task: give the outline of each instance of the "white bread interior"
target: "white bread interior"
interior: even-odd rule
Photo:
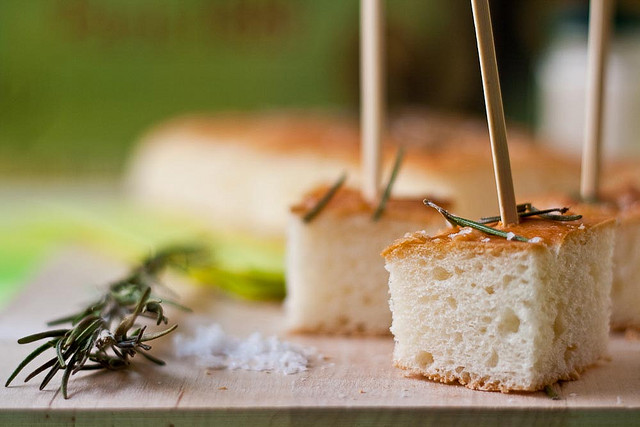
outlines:
[[[560,380],[574,379],[583,370],[606,353],[609,325],[612,253],[614,228],[613,220],[597,220],[547,225],[549,221],[529,220],[508,229],[529,238],[540,237],[539,243],[509,241],[474,231],[457,234],[455,230],[432,238],[417,234],[399,241],[385,250],[393,315],[392,332],[395,338],[394,364],[412,374],[421,375],[440,382],[458,382],[472,389],[508,392],[517,390],[534,391]]]
[[[534,203],[537,207],[542,209],[551,207],[570,206],[574,211],[588,214],[607,215],[616,218],[615,242],[613,256],[612,303],[611,326],[612,330],[640,329],[640,191],[634,186],[624,185],[610,188],[601,192],[602,203],[592,204],[581,203],[575,199],[562,195],[548,195],[534,199]]]
[[[132,159],[127,178],[129,190],[137,200],[199,216],[213,226],[239,229],[267,237],[283,238],[285,232],[288,207],[300,199],[309,188],[334,180],[344,171],[348,171],[351,184],[358,187],[360,178],[359,125],[353,117],[290,113],[205,115],[179,118],[160,125],[144,137]],[[407,148],[406,159],[393,193],[402,197],[421,197],[425,194],[454,201],[455,213],[472,218],[497,213],[496,196],[487,128],[483,121],[414,111],[391,120],[383,151],[385,169],[389,170],[399,144]],[[532,138],[515,130],[510,130],[510,151],[516,193],[524,197],[553,190],[571,192],[578,186],[578,162],[536,147]]]
[[[294,208],[290,214],[286,253],[286,273],[287,295],[285,303],[287,327],[292,332],[311,333],[374,335],[388,335],[391,319],[388,301],[388,275],[379,254],[389,243],[409,230],[427,230],[431,232],[444,226],[442,218],[422,205],[422,199],[389,202],[383,216],[377,221],[372,220],[373,210],[364,201],[358,191],[342,188],[323,211],[312,222],[305,223],[301,217],[318,198],[313,196]],[[321,188],[315,195],[323,194],[327,189]]]

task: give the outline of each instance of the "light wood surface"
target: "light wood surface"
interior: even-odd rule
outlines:
[[[23,373],[13,385],[0,391],[0,425],[26,425],[46,421],[63,425],[81,424],[104,425],[209,425],[214,422],[224,425],[246,424],[297,425],[350,425],[354,423],[369,425],[442,425],[471,422],[477,425],[535,425],[541,423],[553,425],[636,425],[640,417],[640,342],[613,335],[610,345],[611,360],[602,362],[583,374],[581,380],[555,385],[561,400],[553,401],[543,393],[523,394],[506,394],[472,391],[461,386],[440,384],[403,376],[401,371],[391,367],[392,337],[360,338],[287,336],[281,329],[282,311],[280,304],[239,302],[222,297],[214,292],[181,284],[178,289],[185,297],[183,301],[194,309],[194,313],[170,313],[170,321],[179,323],[178,332],[190,334],[196,324],[220,323],[229,334],[244,338],[253,331],[278,335],[283,339],[315,349],[326,358],[318,358],[307,372],[291,375],[257,372],[209,370],[196,364],[193,359],[179,359],[174,355],[171,336],[154,342],[153,353],[169,362],[162,368],[137,358],[129,371],[82,373],[72,378],[69,385],[70,400],[64,400],[58,391],[59,377],[43,391],[38,391],[38,383],[22,383]],[[92,286],[116,277],[124,271],[121,266],[76,249],[64,252],[47,264],[14,303],[0,315],[0,377],[4,380],[33,347],[15,344],[18,337],[41,330],[46,320],[71,311],[92,298]]]
[[[368,202],[373,205],[377,204],[380,196],[380,186],[381,166],[380,143],[384,129],[385,114],[384,105],[384,70],[383,65],[384,43],[384,6],[381,0],[361,0],[361,44],[360,48],[361,60],[360,66],[361,84],[361,128],[362,138],[361,143],[363,195]]]
[[[518,217],[508,149],[506,127],[493,34],[488,0],[471,0],[482,78],[493,160],[501,219],[504,224],[518,224]]]
[[[606,79],[606,68],[613,9],[615,4],[614,0],[590,0],[590,9],[588,44],[588,55],[585,116],[585,123],[581,183],[581,197],[585,200],[596,200],[598,196],[601,164],[602,136],[604,109],[604,86]]]

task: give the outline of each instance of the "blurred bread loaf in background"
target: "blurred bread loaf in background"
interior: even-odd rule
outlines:
[[[360,185],[359,123],[354,116],[282,111],[280,112],[183,116],[160,124],[142,138],[129,166],[127,183],[133,197],[144,202],[197,215],[217,227],[224,226],[278,238],[284,235],[288,208],[312,187],[335,181],[342,172],[347,171],[349,186]],[[399,145],[406,147],[405,161],[393,189],[397,197],[440,197],[452,200],[454,213],[473,218],[498,212],[486,122],[481,120],[412,109],[394,115],[390,118],[383,153],[385,171],[389,170]],[[562,156],[538,146],[533,138],[519,129],[509,129],[510,149],[516,193],[519,201],[532,195],[554,191],[572,193],[578,188],[579,159]]]

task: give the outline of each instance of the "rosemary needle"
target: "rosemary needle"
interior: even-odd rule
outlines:
[[[422,203],[437,210],[451,224],[455,226],[465,226],[470,227],[485,233],[502,237],[508,240],[516,240],[526,242],[530,239],[508,232],[496,229],[485,224],[497,222],[500,220],[500,216],[487,217],[481,218],[478,222],[455,216],[436,204],[429,200],[425,199]],[[534,216],[538,216],[545,219],[557,221],[572,221],[581,219],[583,215],[563,215],[570,209],[565,207],[539,210],[531,205],[531,203],[517,204],[517,210],[519,218],[525,218]],[[558,211],[559,215],[551,214]]]
[[[450,223],[455,226],[470,227],[485,233],[498,236],[510,240],[516,240],[526,242],[529,240],[524,237],[500,230],[494,228],[477,222],[456,216],[448,212],[448,211],[429,200],[426,199],[422,202],[426,205],[435,209]]]
[[[456,216],[450,213],[445,209],[437,205],[430,200],[425,199],[423,203],[428,206],[433,208],[439,212],[451,225],[461,227],[470,227],[488,234],[503,237],[508,240],[518,240],[522,242],[527,242],[530,240],[525,237],[520,236],[519,235],[496,229],[480,223]]]
[[[303,222],[308,223],[312,221],[326,206],[333,197],[337,191],[341,188],[344,183],[346,179],[346,173],[343,173],[340,177],[316,204],[316,205],[307,212],[302,218]]]
[[[566,207],[540,210],[534,207],[529,203],[525,203],[517,206],[518,216],[522,218],[534,216],[538,216],[542,218],[557,221],[573,221],[581,219],[583,215],[563,215],[570,209]],[[485,224],[497,222],[500,220],[500,216],[494,216],[490,217],[484,217],[477,221],[481,224]],[[560,214],[551,214],[554,212],[558,212]]]
[[[52,347],[56,355],[27,375],[25,382],[48,370],[39,387],[41,391],[61,370],[62,376],[60,388],[65,399],[68,398],[68,382],[71,376],[81,370],[107,369],[112,370],[126,368],[130,363],[130,358],[139,354],[157,364],[165,363],[146,353],[152,347],[144,343],[171,333],[177,326],[177,324],[159,332],[144,334],[146,327],[138,325],[138,319],[144,317],[153,319],[157,324],[168,323],[160,299],[150,297],[152,289],[158,282],[158,275],[164,269],[171,266],[180,266],[193,257],[202,253],[202,249],[186,247],[173,247],[164,250],[146,260],[123,279],[112,284],[102,298],[76,314],[59,319],[49,324],[71,323],[70,328],[45,331],[20,338],[17,343],[26,344],[46,338],[52,338],[34,350],[21,362],[6,381],[5,386],[9,385],[21,371],[37,357]]]
[[[377,208],[374,213],[372,217],[374,221],[378,221],[384,211],[387,202],[390,197],[393,185],[395,181],[402,163],[404,155],[404,147],[400,147],[397,154],[388,183],[382,196]]]

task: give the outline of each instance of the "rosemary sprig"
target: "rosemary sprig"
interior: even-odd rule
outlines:
[[[97,301],[78,313],[49,322],[48,326],[69,323],[69,328],[46,331],[19,338],[18,343],[25,344],[48,338],[52,338],[29,354],[18,366],[6,381],[5,386],[9,385],[22,370],[36,358],[49,349],[54,349],[56,355],[27,375],[25,382],[45,371],[49,370],[40,385],[40,391],[62,370],[61,390],[64,398],[68,398],[67,388],[70,377],[81,370],[109,369],[114,370],[126,368],[130,363],[130,358],[138,354],[159,365],[164,365],[164,362],[146,353],[152,347],[145,343],[163,336],[175,330],[177,324],[156,333],[145,334],[146,326],[138,325],[138,319],[142,317],[154,319],[157,325],[169,322],[164,313],[161,300],[152,296],[152,288],[158,284],[158,276],[166,267],[184,267],[203,253],[202,249],[189,247],[172,247],[159,252],[154,256],[148,258],[123,279],[111,284],[105,294]]]
[[[470,227],[485,233],[498,236],[507,239],[522,241],[526,243],[529,239],[515,234],[496,229],[492,227],[470,220],[456,216],[448,212],[448,211],[429,200],[425,199],[422,203],[437,210],[448,222],[454,226]]]
[[[379,220],[383,213],[386,206],[387,202],[390,197],[393,185],[396,179],[404,157],[404,147],[400,147],[397,154],[392,170],[389,180],[386,186],[379,203],[373,215],[372,219],[375,221]]]
[[[500,216],[482,217],[478,222],[455,216],[426,198],[422,203],[437,210],[448,222],[454,226],[470,227],[485,233],[502,237],[507,239],[528,242],[529,239],[510,232],[504,231],[491,227],[485,224],[500,222]],[[519,218],[525,218],[534,216],[538,216],[545,219],[557,221],[573,221],[581,219],[583,215],[563,215],[570,209],[565,207],[561,208],[554,208],[542,210],[533,207],[531,203],[517,204],[517,210]],[[561,214],[551,214],[557,212]]]
[[[346,173],[343,173],[340,177],[315,205],[302,217],[303,222],[308,223],[312,221],[326,206],[333,197],[337,191],[341,188],[344,183],[346,179]]]
[[[536,208],[530,203],[518,204],[517,207],[518,216],[522,218],[534,216],[538,216],[545,219],[557,221],[573,221],[581,219],[583,215],[563,215],[570,209],[566,207],[540,210]],[[483,217],[478,222],[482,224],[494,223],[500,221],[500,216],[493,216],[491,217]],[[558,211],[559,215],[551,214]]]

